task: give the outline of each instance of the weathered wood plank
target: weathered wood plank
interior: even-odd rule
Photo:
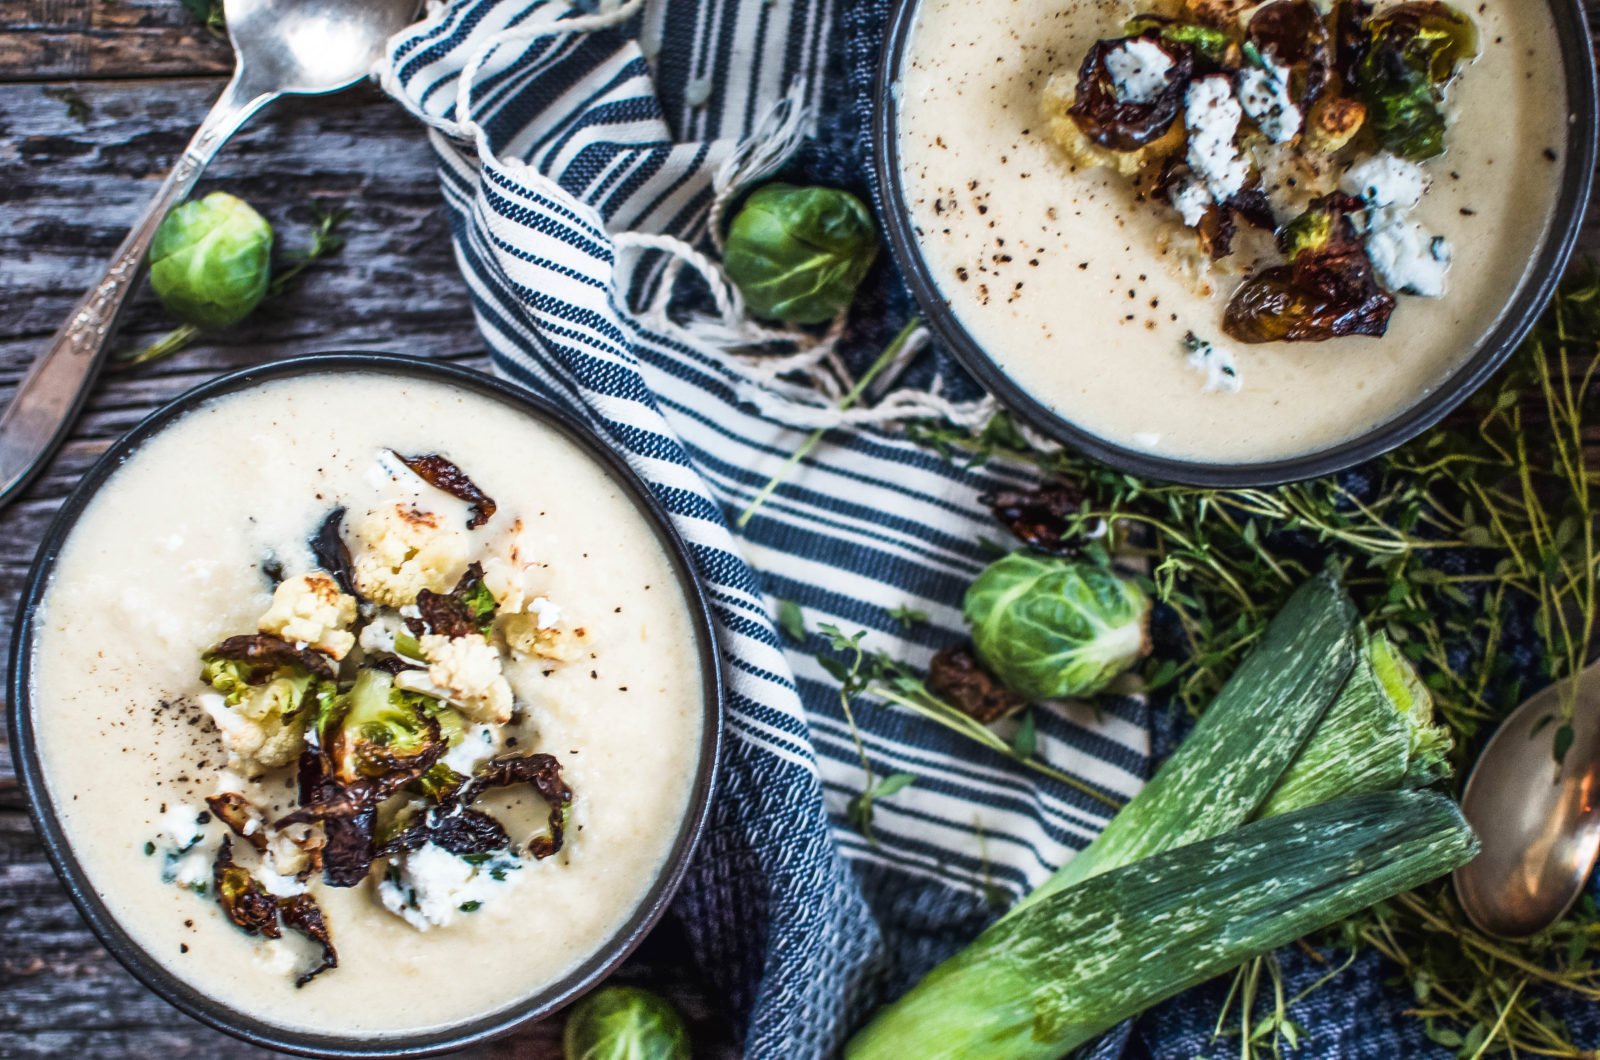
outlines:
[[[176,0],[0,0],[0,82],[80,78],[130,78],[228,73],[233,67],[229,44],[211,34]]]
[[[245,324],[215,336],[163,363],[102,377],[65,448],[20,502],[0,513],[0,636],[9,642],[12,611],[33,550],[61,498],[107,446],[153,408],[223,370],[297,354],[343,349],[391,350],[483,364],[464,285],[455,268],[429,150],[418,124],[374,89],[362,88],[330,99],[284,100],[237,137],[214,163],[201,190],[220,186],[243,196],[275,223],[281,247],[305,245],[315,200],[352,207],[343,253],[316,266],[284,298],[267,304]],[[189,79],[82,86],[91,115],[83,125],[69,118],[63,104],[34,85],[0,85],[0,200],[7,218],[0,232],[0,397],[4,398],[114,249],[218,91],[214,81]],[[145,291],[128,311],[124,344],[145,342],[172,326],[156,300]]]

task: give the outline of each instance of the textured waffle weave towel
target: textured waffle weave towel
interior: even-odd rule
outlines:
[[[459,262],[496,369],[585,419],[621,452],[671,512],[707,587],[727,663],[728,733],[719,799],[675,911],[753,1059],[830,1057],[884,994],[898,992],[993,919],[992,888],[1020,896],[1085,843],[1105,821],[1107,806],[887,704],[861,701],[855,714],[874,773],[911,772],[917,781],[876,806],[874,845],[845,821],[845,805],[865,782],[817,625],[830,622],[917,668],[960,634],[959,597],[987,558],[979,539],[997,532],[977,498],[984,490],[1029,482],[1019,468],[961,469],[883,428],[842,423],[737,534],[732,521],[806,436],[801,428],[833,424],[830,412],[714,347],[706,327],[684,328],[665,313],[659,294],[701,285],[670,282],[695,262],[663,252],[668,237],[704,248],[727,194],[792,139],[797,118],[809,135],[786,172],[868,194],[870,160],[864,131],[887,7],[885,0],[667,0],[592,10],[524,0],[454,0],[396,39],[380,72],[386,88],[430,127]],[[1107,700],[1097,712],[1053,706],[1036,710],[1039,754],[1055,767],[1117,797],[1136,792],[1149,768],[1151,715],[1143,702]],[[1315,1057],[1382,1060],[1436,1055],[1368,960],[1316,995],[1302,1014]],[[1201,990],[1109,1035],[1095,1056],[1184,1060],[1238,1047],[1207,1041],[1220,999]],[[889,262],[879,263],[852,318],[846,350],[875,349],[909,317],[909,297]],[[941,396],[982,397],[933,350],[900,377]],[[773,620],[778,599],[799,604],[811,633],[802,645],[780,634]],[[736,297],[715,284],[708,300],[732,334],[740,329]],[[1290,984],[1312,980],[1320,969],[1290,965]],[[910,627],[890,613],[904,607],[928,616]]]

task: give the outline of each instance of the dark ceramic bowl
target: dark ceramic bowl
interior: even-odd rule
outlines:
[[[251,1044],[308,1056],[337,1057],[421,1056],[458,1049],[550,1015],[598,983],[634,949],[660,917],[679,884],[703,828],[713,788],[722,728],[719,656],[710,616],[686,549],[661,505],[620,457],[570,415],[513,387],[467,369],[381,354],[357,353],[308,356],[239,371],[195,388],[149,416],[115,444],[86,475],[62,507],[46,535],[24,588],[11,651],[9,731],[16,771],[34,823],[52,863],[78,909],[109,952],[147,986],[188,1015]],[[56,819],[33,735],[31,676],[35,610],[45,591],[61,547],[96,492],[143,442],[204,401],[251,388],[263,382],[327,372],[373,371],[452,385],[497,400],[555,429],[610,472],[654,528],[676,571],[693,616],[706,685],[700,760],[688,810],[660,876],[630,918],[597,952],[560,980],[518,1004],[447,1029],[397,1038],[357,1039],[285,1030],[232,1010],[170,973],[130,938],[100,900]]]
[[[1179,460],[1130,449],[1084,430],[1028,394],[998,366],[949,309],[922,255],[900,183],[895,88],[919,0],[892,0],[889,26],[878,71],[871,129],[875,172],[875,200],[891,249],[932,331],[974,377],[1036,431],[1120,469],[1153,479],[1207,487],[1269,486],[1317,477],[1350,467],[1396,447],[1427,430],[1483,385],[1515,350],[1547,304],[1567,264],[1582,223],[1596,163],[1597,91],[1591,39],[1580,0],[1545,0],[1558,35],[1569,104],[1569,146],[1550,230],[1532,266],[1497,325],[1450,377],[1396,417],[1363,434],[1320,451],[1283,460],[1234,464]]]

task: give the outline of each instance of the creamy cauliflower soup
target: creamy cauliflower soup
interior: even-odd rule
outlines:
[[[1237,37],[1259,7],[1223,0],[1162,3],[1095,0],[920,0],[895,87],[900,180],[925,263],[956,318],[1006,375],[1041,404],[1081,428],[1127,448],[1187,460],[1236,464],[1281,459],[1324,450],[1394,418],[1451,375],[1502,316],[1548,233],[1564,163],[1567,115],[1562,61],[1546,5],[1528,0],[1483,0],[1460,6],[1476,33],[1475,49],[1442,90],[1443,153],[1416,160],[1396,159],[1372,139],[1373,113],[1348,142],[1336,140],[1309,166],[1287,156],[1336,123],[1319,109],[1295,110],[1287,66],[1248,48],[1231,73],[1205,75],[1204,43],[1187,49],[1165,43],[1166,20],[1208,22]],[[1247,277],[1285,259],[1273,238],[1318,195],[1343,189],[1361,201],[1355,224],[1394,308],[1382,338],[1355,334],[1319,341],[1237,342],[1223,331],[1226,308]],[[1078,97],[1080,65],[1095,42],[1139,31],[1134,16],[1149,15],[1143,40],[1125,42],[1105,54],[1106,87],[1122,103],[1153,101],[1194,55],[1194,75],[1165,141],[1171,160],[1074,149],[1066,108]],[[1212,262],[1193,230],[1211,198],[1259,189],[1271,213],[1261,231],[1240,220],[1231,255]],[[1406,213],[1380,234],[1378,217]],[[1396,5],[1378,3],[1378,20]]]
[[[446,384],[346,370],[270,382],[196,406],[149,439],[107,480],[69,533],[34,618],[32,717],[44,779],[68,843],[97,895],[131,938],[195,990],[257,1020],[295,1032],[378,1038],[440,1029],[511,1006],[558,980],[607,943],[646,897],[676,842],[696,785],[706,688],[692,607],[653,528],[611,473],[559,433],[505,403]]]

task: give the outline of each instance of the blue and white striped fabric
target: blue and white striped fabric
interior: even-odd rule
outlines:
[[[876,805],[874,845],[845,822],[845,805],[865,781],[833,678],[816,662],[825,638],[790,644],[774,629],[775,600],[797,602],[813,632],[822,622],[868,632],[866,645],[923,668],[935,649],[962,636],[959,597],[986,560],[979,538],[998,532],[977,498],[982,491],[1031,481],[1021,469],[962,470],[887,430],[860,426],[833,431],[737,535],[731,521],[806,436],[757,412],[746,370],[666,320],[632,310],[650,300],[665,257],[619,246],[619,232],[674,236],[704,245],[716,171],[794,85],[814,113],[838,105],[823,95],[841,60],[839,0],[659,0],[641,10],[587,12],[540,0],[454,0],[393,41],[380,73],[386,88],[431,127],[457,253],[493,363],[507,377],[578,413],[613,443],[663,501],[692,550],[710,597],[727,661],[728,733],[722,787],[694,867],[676,905],[708,978],[727,997],[750,1058],[831,1056],[885,991],[898,990],[991,920],[990,887],[1023,894],[1103,826],[1107,806],[882,702],[859,701],[854,712],[875,775],[909,771],[916,783]],[[1129,700],[1089,709],[1053,706],[1036,711],[1042,758],[1117,797],[1135,793],[1147,771],[1149,741],[1145,706]],[[903,320],[857,320],[854,326],[877,335]],[[890,613],[902,606],[929,618],[908,628]]]

